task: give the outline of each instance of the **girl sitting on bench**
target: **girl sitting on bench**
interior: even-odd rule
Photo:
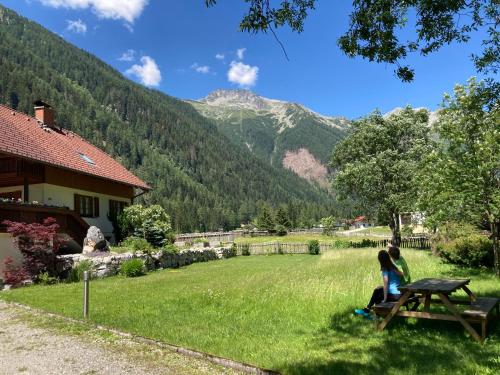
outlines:
[[[364,309],[355,309],[355,314],[370,317],[370,311],[373,305],[383,302],[392,302],[397,301],[400,297],[400,292],[398,289],[401,284],[401,278],[402,274],[393,263],[389,254],[385,249],[378,252],[378,259],[380,264],[383,281],[383,286],[375,288],[369,303]]]

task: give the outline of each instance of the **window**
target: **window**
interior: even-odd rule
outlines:
[[[95,163],[91,158],[83,153],[79,153],[79,155],[83,160],[92,165],[96,164]]]
[[[112,200],[110,198],[109,203],[109,216],[111,217],[115,217],[122,213],[124,209],[127,205],[127,202]]]
[[[79,213],[83,217],[99,217],[99,198],[90,196],[75,194],[74,197],[74,210]]]

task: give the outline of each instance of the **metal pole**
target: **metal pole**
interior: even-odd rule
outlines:
[[[89,271],[84,271],[83,274],[84,287],[83,304],[83,316],[84,318],[88,318],[89,303]]]

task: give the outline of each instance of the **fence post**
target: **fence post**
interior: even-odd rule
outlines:
[[[84,318],[88,318],[89,306],[89,271],[84,271],[83,274],[84,287],[83,304],[83,316]]]

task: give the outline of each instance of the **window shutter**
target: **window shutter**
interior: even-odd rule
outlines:
[[[98,197],[94,197],[94,210],[93,214],[95,214],[92,216],[96,217],[99,217],[99,199]]]
[[[74,211],[78,213],[79,214],[81,214],[80,205],[80,195],[76,194],[74,194]]]

